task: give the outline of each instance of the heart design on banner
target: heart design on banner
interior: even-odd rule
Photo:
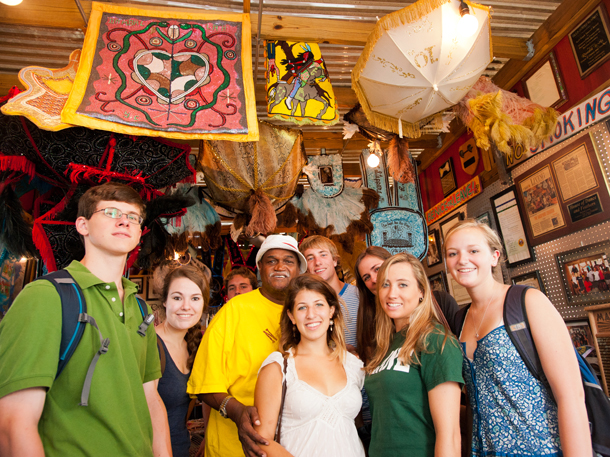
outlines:
[[[205,54],[194,52],[182,52],[171,54],[162,50],[142,50],[136,54],[133,60],[133,70],[132,77],[137,83],[141,84],[157,96],[159,103],[164,104],[178,104],[187,96],[210,81],[209,74],[209,57]]]

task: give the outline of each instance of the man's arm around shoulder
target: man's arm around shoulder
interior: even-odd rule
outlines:
[[[0,398],[0,456],[5,457],[44,457],[44,451],[41,439],[38,432],[38,423],[41,417],[46,397],[46,388],[36,387],[17,391]]]

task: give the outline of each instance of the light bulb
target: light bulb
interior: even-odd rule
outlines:
[[[15,6],[21,3],[23,1],[21,0],[0,0],[0,3],[2,3],[9,6]]]
[[[374,168],[378,166],[380,161],[379,157],[375,154],[370,154],[368,158],[367,159],[367,163],[370,167]]]
[[[459,34],[463,37],[469,37],[473,35],[477,31],[478,27],[478,22],[477,18],[473,15],[467,13],[462,16],[458,23],[457,29]]]

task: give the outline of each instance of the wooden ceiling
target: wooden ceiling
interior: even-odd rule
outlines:
[[[258,57],[258,66],[254,72],[258,117],[267,121],[264,82],[263,39],[284,39],[319,42],[331,79],[341,115],[348,111],[358,102],[351,88],[351,72],[378,17],[408,6],[414,1],[360,0],[322,0],[310,1],[288,0],[255,0],[176,0],[131,0],[130,4],[141,8],[160,9],[192,8],[201,11],[250,11],[253,39],[253,66]],[[85,25],[83,14],[88,19],[92,1],[82,0],[82,15],[75,0],[24,0],[21,5],[11,7],[0,4],[0,95],[4,95],[13,84],[22,87],[17,78],[18,71],[29,64],[53,68],[64,68],[72,50],[82,47]],[[485,72],[501,87],[509,88],[520,79],[575,25],[598,4],[599,0],[484,0],[479,2],[492,7],[492,27],[494,59]],[[343,151],[345,175],[360,175],[358,161],[361,150],[369,143],[358,133],[347,144],[342,138],[342,123],[332,126],[303,126],[307,154],[316,154],[323,148],[332,151]],[[458,121],[452,121],[450,133],[442,133],[430,130],[420,138],[409,143],[412,153],[419,158],[422,170],[430,165],[464,130]],[[534,56],[528,60],[526,40],[531,40],[535,50]],[[259,33],[258,10],[262,10]],[[261,39],[257,48],[257,33]],[[197,141],[190,144],[197,149]]]

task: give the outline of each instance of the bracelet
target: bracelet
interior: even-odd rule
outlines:
[[[233,396],[229,395],[227,395],[223,400],[219,408],[219,412],[222,417],[224,418],[228,418],[228,414],[226,408],[227,405],[230,400],[230,399],[234,398]]]

